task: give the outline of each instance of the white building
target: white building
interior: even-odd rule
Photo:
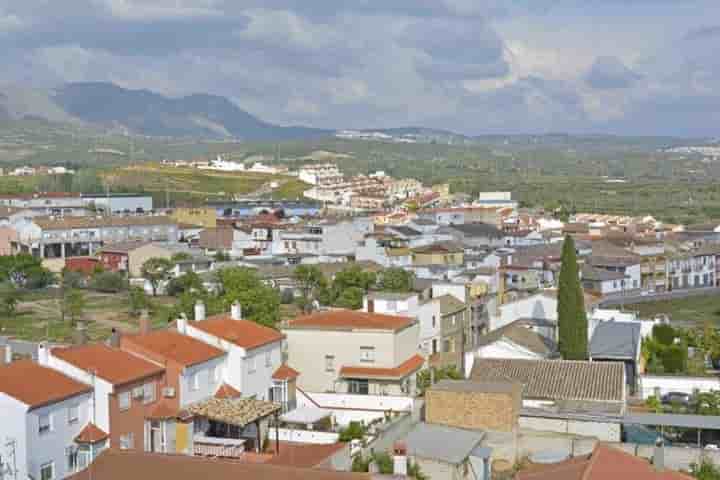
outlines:
[[[343,176],[336,164],[331,164],[326,164],[310,165],[300,168],[298,176],[299,180],[309,184],[317,186],[319,185],[332,184],[342,181]]]
[[[196,304],[194,313],[195,321],[178,320],[177,327],[179,332],[216,347],[228,353],[226,369],[224,375],[225,382],[246,397],[254,397],[259,400],[269,400],[271,389],[273,385],[272,375],[282,364],[282,347],[283,335],[278,331],[251,321],[243,320],[240,304],[234,303],[229,314],[221,314],[206,318],[204,305],[200,302]]]
[[[96,443],[94,451],[77,442],[84,430],[90,429],[93,420],[92,403],[92,388],[54,370],[30,361],[18,361],[0,368],[0,480],[22,480],[26,479],[47,480],[62,479],[81,469],[85,468],[104,445]]]

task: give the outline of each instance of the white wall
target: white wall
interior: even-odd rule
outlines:
[[[12,440],[15,442],[15,449],[16,467],[18,471],[16,479],[24,479],[28,478],[28,468],[27,456],[29,447],[28,442],[26,414],[27,410],[27,405],[0,391],[0,419],[2,419],[2,429],[0,433],[0,451],[3,461],[7,461],[10,452],[5,443]],[[0,478],[3,478],[1,472]]]
[[[223,382],[226,368],[226,355],[209,361],[188,367],[183,370],[179,379],[179,398],[181,407],[212,397]],[[199,387],[196,391],[192,388],[193,376],[199,372]],[[216,382],[214,379],[214,373],[217,366],[220,366],[220,377]]]
[[[276,436],[276,428],[270,428],[268,432],[270,441],[274,441],[279,436],[279,441],[290,442],[294,442],[310,444],[336,444],[339,440],[339,433],[306,430],[300,430],[285,428],[279,428]]]
[[[338,425],[345,426],[354,421],[369,423],[377,419],[384,419],[386,411],[391,410],[395,412],[411,412],[415,406],[413,397],[341,394],[306,392],[298,389],[297,396],[298,408],[305,407],[322,408],[331,412]]]
[[[539,318],[553,321],[557,321],[557,299],[542,294],[538,294],[500,306],[500,315],[498,316],[491,312],[490,323],[490,329],[491,331],[506,325],[520,318]]]
[[[414,324],[399,331],[394,336],[394,366],[399,365],[419,353],[418,347],[419,343],[419,323],[414,323]]]
[[[575,435],[589,437],[594,437],[602,441],[615,442],[619,442],[621,435],[619,423],[607,422],[570,420],[562,419],[524,416],[519,416],[519,427],[522,429]]]
[[[661,395],[671,392],[681,392],[689,394],[693,394],[695,390],[702,392],[708,392],[712,390],[720,390],[720,379],[716,377],[694,377],[653,375],[641,375],[639,378],[639,390],[643,399],[656,395],[656,389],[659,389]]]
[[[544,357],[533,352],[503,338],[497,341],[478,348],[476,354],[478,358],[511,359],[525,359],[536,360],[544,358]]]
[[[39,355],[39,363],[50,367],[68,376],[93,387],[92,405],[95,409],[94,416],[94,423],[106,433],[110,433],[109,414],[109,397],[113,390],[113,385],[106,381],[72,365],[52,355],[48,350],[46,360],[43,355]]]
[[[432,288],[433,297],[435,298],[440,297],[444,295],[449,294],[453,296],[458,300],[462,302],[466,302],[466,289],[464,284],[452,283],[433,283]]]
[[[272,385],[272,375],[282,363],[281,342],[276,342],[248,351],[245,360],[245,368],[243,368],[243,388],[241,391],[244,396],[251,396],[255,395],[257,399],[266,400],[268,399],[269,390]],[[250,367],[254,360],[255,370],[251,372]],[[266,363],[267,355],[265,354],[269,354],[269,364]]]
[[[40,469],[43,464],[54,461],[55,478],[60,479],[73,473],[67,469],[67,459],[65,453],[66,447],[76,446],[74,439],[91,420],[91,394],[87,393],[73,397],[67,400],[29,411],[26,417],[28,445],[27,459],[28,463],[28,472],[34,479],[40,479]],[[39,431],[39,422],[40,416],[48,413],[51,417],[51,430],[41,435]],[[68,424],[68,407],[77,405],[79,416],[78,421]]]

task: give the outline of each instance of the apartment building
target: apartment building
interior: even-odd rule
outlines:
[[[79,443],[85,431],[92,428],[92,387],[54,370],[28,360],[20,360],[0,368],[0,478],[22,479],[53,480],[62,479],[87,466],[102,447],[100,436],[94,444]]]
[[[0,205],[8,207],[18,208],[23,210],[31,216],[41,215],[70,216],[84,215],[88,212],[79,194],[66,192],[42,192],[41,193],[10,195],[0,195]]]
[[[415,374],[425,365],[425,360],[418,353],[419,325],[417,320],[408,317],[339,309],[319,312],[299,317],[284,324],[282,330],[286,337],[288,355],[294,368],[301,374],[298,380],[298,387],[311,392],[331,392],[372,395],[414,395],[416,391]]]
[[[282,348],[283,336],[279,331],[242,318],[241,306],[237,303],[232,304],[231,312],[205,318],[205,305],[200,302],[195,306],[194,321],[179,319],[177,323],[178,333],[192,337],[227,353],[227,367],[224,371],[223,381],[246,397],[253,397],[259,400],[268,400],[272,395],[271,390],[274,386],[272,376],[282,364]]]
[[[720,251],[720,245],[709,244],[695,251],[677,254],[669,258],[667,262],[667,271],[668,289],[675,290],[679,289],[698,288],[716,286],[718,281],[718,265],[717,258]]]
[[[326,164],[310,165],[303,167],[299,170],[298,177],[300,180],[311,185],[321,185],[338,183],[344,178],[336,164]]]
[[[36,257],[47,259],[94,255],[104,245],[138,240],[164,242],[176,242],[178,238],[178,227],[175,221],[165,216],[135,216],[117,217],[92,216],[88,217],[35,217],[25,225],[18,227],[18,241],[12,245],[15,253],[29,253]]]
[[[179,224],[184,224],[197,225],[206,228],[215,228],[217,225],[217,210],[212,207],[176,207],[168,214],[172,218]]]
[[[128,450],[141,450],[150,448],[151,440],[146,430],[145,423],[161,398],[165,384],[165,369],[160,365],[115,347],[99,343],[63,348],[59,347],[50,349],[41,344],[38,353],[38,360],[42,365],[46,365],[93,388],[94,422],[99,429],[108,434],[110,447]],[[114,331],[112,343],[119,346],[118,333]]]

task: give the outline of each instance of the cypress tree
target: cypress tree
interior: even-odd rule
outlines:
[[[588,343],[587,339],[588,331],[587,319],[584,304],[584,298],[582,288],[580,284],[577,260],[574,240],[569,235],[564,239],[561,261],[561,268],[559,278],[558,303],[557,307],[559,336],[559,350],[563,358],[569,360],[585,360],[588,356]]]

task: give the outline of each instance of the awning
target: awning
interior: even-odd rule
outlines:
[[[281,406],[275,403],[257,400],[249,398],[229,399],[211,398],[192,405],[187,408],[188,412],[193,415],[203,417],[215,421],[237,426],[243,428],[250,424],[274,414],[281,410]]]
[[[322,408],[312,407],[302,407],[291,411],[281,416],[280,420],[287,423],[304,424],[312,424],[330,416],[331,412]]]

